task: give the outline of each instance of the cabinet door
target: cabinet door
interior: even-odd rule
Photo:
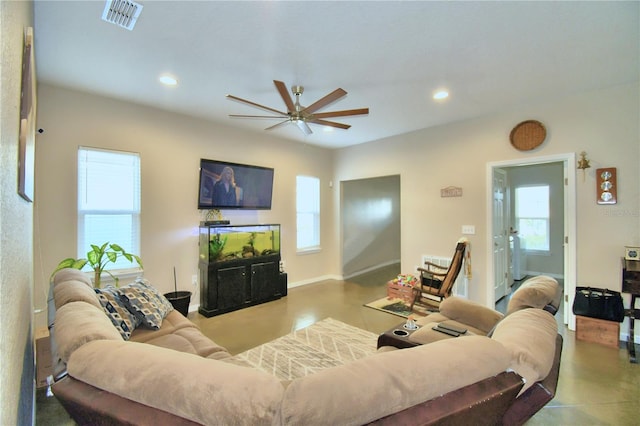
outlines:
[[[247,301],[245,288],[246,282],[246,270],[245,266],[235,266],[237,267],[224,268],[218,269],[217,274],[218,301],[217,306],[218,309],[224,309],[242,306]]]
[[[273,298],[278,292],[278,264],[275,262],[266,262],[262,263],[256,263],[251,265],[251,285],[252,301],[258,301]]]

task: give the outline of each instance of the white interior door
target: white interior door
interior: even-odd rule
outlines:
[[[507,294],[509,287],[508,264],[509,260],[508,251],[508,240],[507,187],[507,175],[505,171],[501,169],[494,169],[493,176],[493,249],[494,273],[494,287],[495,301],[499,300]]]

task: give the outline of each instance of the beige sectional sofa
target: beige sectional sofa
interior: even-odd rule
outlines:
[[[393,424],[401,420],[407,424],[429,424],[443,420],[463,422],[473,420],[474,424],[498,424],[523,387],[543,378],[558,366],[557,327],[553,315],[536,308],[519,310],[501,321],[492,338],[481,336],[451,339],[403,350],[381,350],[375,355],[287,382],[245,365],[200,332],[196,326],[175,310],[166,311],[159,330],[136,326],[127,341],[115,325],[122,319],[117,315],[108,315],[84,273],[71,269],[60,271],[53,279],[53,297],[56,311],[52,332],[56,352],[68,374],[60,373],[51,389],[78,424],[130,424],[279,425],[355,425],[372,423]]]

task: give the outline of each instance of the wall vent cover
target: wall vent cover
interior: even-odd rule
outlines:
[[[102,20],[132,31],[141,12],[143,7],[141,4],[126,0],[107,0],[102,15]]]

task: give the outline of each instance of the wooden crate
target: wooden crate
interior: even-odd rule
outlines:
[[[387,282],[387,298],[397,298],[402,299],[405,303],[409,304],[413,303],[414,299],[413,287],[401,284],[393,280]]]
[[[576,339],[578,340],[596,343],[615,348],[619,348],[619,342],[620,324],[616,322],[581,316],[576,316]]]
[[[36,348],[36,387],[39,389],[47,386],[47,376],[51,375],[53,371],[53,363],[50,340],[48,332],[46,336],[38,337],[35,342]]]

